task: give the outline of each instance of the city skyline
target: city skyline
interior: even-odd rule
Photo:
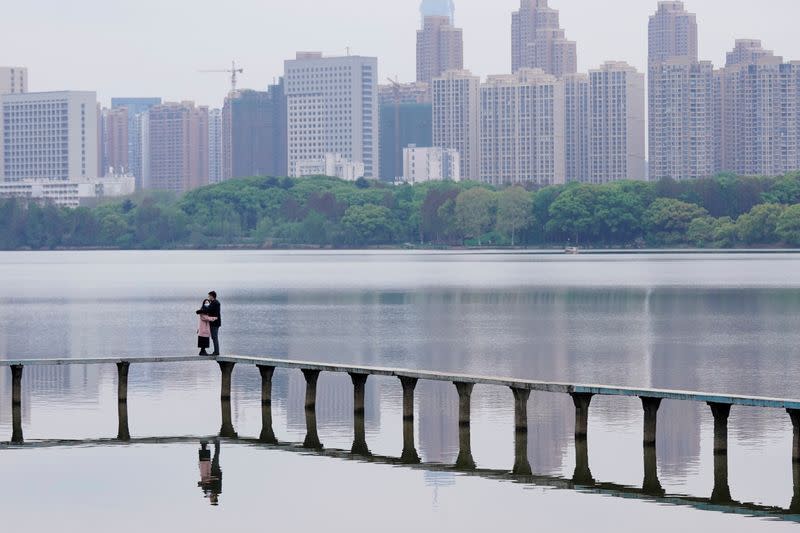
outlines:
[[[101,103],[107,106],[113,96],[160,96],[169,101],[194,100],[197,104],[221,107],[230,80],[223,74],[203,74],[197,70],[225,67],[233,57],[245,68],[239,87],[263,90],[282,73],[282,63],[300,50],[322,50],[327,54],[345,54],[348,46],[353,54],[378,57],[380,79],[397,76],[402,82],[415,79],[414,43],[420,22],[419,1],[383,2],[379,11],[374,10],[375,1],[351,0],[334,5],[306,0],[266,6],[247,0],[230,13],[213,14],[219,26],[219,40],[209,39],[206,32],[192,32],[194,18],[209,17],[204,3],[174,2],[167,6],[150,2],[122,3],[114,25],[100,24],[103,11],[96,0],[87,0],[78,5],[63,6],[51,0],[41,0],[23,5],[17,3],[4,9],[17,21],[36,21],[36,27],[57,39],[69,27],[69,35],[59,40],[59,55],[47,47],[21,47],[34,24],[15,23],[0,35],[0,64],[27,66],[30,72],[29,91],[74,90],[96,90]],[[656,1],[612,0],[601,4],[572,0],[550,0],[550,6],[560,11],[562,25],[569,39],[577,42],[579,73],[598,67],[607,60],[624,61],[645,72],[647,64],[647,20],[656,8]],[[793,37],[793,15],[800,15],[800,7],[788,0],[775,0],[754,11],[748,1],[694,0],[685,3],[688,10],[698,15],[700,56],[722,67],[726,53],[733,49],[735,38],[762,39],[764,46],[789,60],[800,58],[800,43]],[[498,0],[490,5],[476,0],[458,0],[456,4],[456,25],[464,29],[464,66],[480,77],[511,72],[511,13],[519,8],[519,0]],[[43,8],[57,15],[44,22],[37,16]],[[370,12],[370,18],[341,16],[352,11]],[[287,20],[302,21],[308,31],[298,32]],[[174,27],[173,14],[186,21],[185,30]],[[245,9],[251,9],[253,17],[236,17]],[[147,40],[140,40],[145,27]]]

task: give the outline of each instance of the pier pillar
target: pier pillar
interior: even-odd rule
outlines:
[[[792,466],[793,474],[793,496],[791,501],[789,510],[793,514],[800,514],[800,462],[794,461]]]
[[[131,438],[129,429],[128,414],[128,406],[127,401],[118,401],[118,425],[117,440],[125,442],[130,441]]]
[[[575,436],[576,440],[587,438],[588,430],[588,424],[589,406],[594,395],[589,393],[572,393],[571,395],[575,408]]]
[[[12,403],[12,436],[11,440],[12,444],[24,444],[24,439],[22,425],[22,409],[20,403]]]
[[[221,417],[222,421],[221,428],[218,435],[222,438],[237,438],[237,434],[233,425],[232,418],[232,407],[230,398],[221,398]]]
[[[23,365],[11,365],[12,377],[12,405],[21,405],[22,401],[22,387]]]
[[[403,420],[413,420],[414,416],[414,394],[415,388],[418,382],[418,378],[400,377],[403,393]]]
[[[262,428],[259,438],[260,442],[267,444],[273,444],[278,443],[273,430],[271,406],[272,380],[275,368],[271,366],[263,366],[259,365],[258,368],[261,376],[262,384],[261,402],[262,412]]]
[[[514,465],[512,470],[512,474],[520,476],[531,476],[532,470],[528,456],[528,421],[527,406],[531,392],[529,389],[511,388],[511,389],[514,397],[515,413],[515,429],[514,433],[515,453]]]
[[[643,493],[653,496],[663,496],[665,492],[661,484],[658,475],[656,446],[643,446],[644,462],[644,477],[642,487]]]
[[[575,442],[575,450],[576,464],[572,479],[574,483],[585,485],[593,485],[595,482],[590,469],[588,455],[588,440],[584,437],[576,437]]]
[[[800,462],[800,410],[787,409],[787,411],[790,416],[793,427],[793,439],[792,458],[794,463]]]
[[[515,415],[515,432],[527,432],[528,428],[528,421],[527,406],[531,392],[529,389],[511,388],[514,397]]]
[[[731,408],[730,404],[709,403],[708,404],[711,408],[714,420],[714,454],[726,454],[728,447],[728,420]]]
[[[231,396],[232,373],[235,363],[218,361],[221,372],[221,400],[230,400]]]
[[[728,478],[728,459],[727,450],[714,454],[714,485],[711,497],[711,502],[716,504],[723,503],[727,503],[731,501],[731,496]]]
[[[363,374],[349,373],[350,376],[353,383],[354,391],[354,413],[359,413],[363,414],[365,410],[365,386],[368,378],[368,374]]]
[[[657,424],[657,414],[661,404],[662,400],[661,398],[655,398],[641,397],[641,399],[644,411],[644,421],[643,444],[645,446],[656,446]]]
[[[454,382],[454,384],[457,390],[459,397],[459,425],[462,426],[464,425],[469,426],[470,422],[471,400],[471,394],[474,387],[473,383]]]
[[[316,399],[317,383],[320,372],[319,370],[303,369],[302,372],[306,382],[306,386],[305,405],[306,409],[315,409],[316,403]]]
[[[118,378],[118,402],[127,402],[128,383],[128,379],[130,364],[129,362],[117,362]]]

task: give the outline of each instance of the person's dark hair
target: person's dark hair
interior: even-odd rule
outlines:
[[[215,291],[211,291],[207,294],[210,296],[214,298],[215,300],[217,297],[217,293]]]

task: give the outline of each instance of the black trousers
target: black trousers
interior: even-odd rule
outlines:
[[[212,339],[214,349],[213,354],[218,355],[220,354],[220,348],[219,344],[218,333],[220,328],[211,326],[211,341]]]

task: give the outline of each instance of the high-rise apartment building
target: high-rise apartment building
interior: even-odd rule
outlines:
[[[223,136],[222,113],[222,109],[209,109],[208,114],[208,176],[210,184],[219,183],[223,178]]]
[[[657,12],[649,18],[648,98],[649,174],[651,179],[698,179],[710,176],[715,172],[715,93],[713,67],[712,63],[698,61],[698,33],[695,15],[686,11],[682,1],[663,1],[658,4]]]
[[[720,118],[718,122],[720,170],[748,176],[777,176],[800,168],[800,62],[785,63],[782,57],[774,55],[771,51],[763,49],[758,41],[736,41],[736,47],[728,56],[728,64],[717,73]]]
[[[16,94],[28,92],[28,72],[26,67],[0,67],[0,95],[7,94]]]
[[[558,11],[549,7],[546,0],[521,0],[520,9],[512,14],[512,71],[516,72],[519,68],[538,68],[549,74],[559,77],[577,72],[577,50],[576,43],[567,39],[560,25]]]
[[[480,78],[472,75],[469,71],[449,71],[432,81],[433,93],[433,145],[437,147],[457,150],[460,156],[461,179],[477,181],[479,177],[479,164]]]
[[[98,161],[97,102],[95,92],[63,91],[62,92],[18,93],[4,95],[0,101],[0,122],[4,133],[2,137],[3,147],[1,160],[3,180],[12,182],[32,179],[65,180],[76,178],[98,178]]]
[[[356,56],[334,57],[324,57],[320,52],[307,53],[298,53],[296,59],[285,61],[285,88],[287,107],[288,143],[288,166],[290,171],[295,170],[297,161],[322,160],[328,154],[336,154],[355,163],[363,163],[365,177],[376,178],[379,170],[379,116],[377,86],[377,58]]]
[[[166,190],[180,193],[208,184],[208,140],[209,136],[208,108],[195,106],[193,102],[167,103],[151,107],[142,117],[143,185],[145,189]]]
[[[418,147],[413,144],[403,149],[403,164],[402,181],[408,183],[421,183],[431,181],[460,181],[460,158],[457,150],[427,147]]]
[[[283,81],[277,84],[270,86],[268,91],[241,90],[231,94],[226,99],[223,111],[223,179],[239,178],[254,176],[288,176],[286,133],[286,104]]]
[[[587,74],[570,74],[563,77],[564,91],[564,131],[565,175],[567,181],[590,181],[590,103],[590,93],[589,78]]]
[[[682,1],[659,1],[656,13],[650,17],[648,31],[648,57],[649,63],[660,62],[676,58],[683,58],[695,61],[698,59],[698,32],[695,14],[686,12]]]
[[[128,109],[124,108],[104,109],[102,113],[102,165],[100,169],[101,176],[126,174],[130,171],[129,166]]]
[[[646,176],[645,149],[645,84],[644,75],[625,62],[607,62],[601,67],[589,72],[590,106],[590,182],[603,183],[620,180],[644,180]]]
[[[416,53],[417,69],[417,82],[430,83],[432,79],[439,76],[447,70],[463,70],[463,33],[461,29],[453,27],[451,20],[448,16],[424,16],[422,29],[417,31]]]
[[[480,90],[480,179],[494,185],[503,185],[517,183],[529,183],[543,186],[564,183],[566,178],[565,161],[565,105],[564,84],[557,78],[538,69],[521,69],[512,75],[490,76]]]
[[[121,98],[112,98],[111,103],[112,109],[126,108],[128,113],[128,165],[129,171],[136,179],[136,183],[137,189],[142,189],[142,183],[143,168],[142,159],[142,117],[151,107],[161,104],[161,98],[149,97],[125,97]]]

